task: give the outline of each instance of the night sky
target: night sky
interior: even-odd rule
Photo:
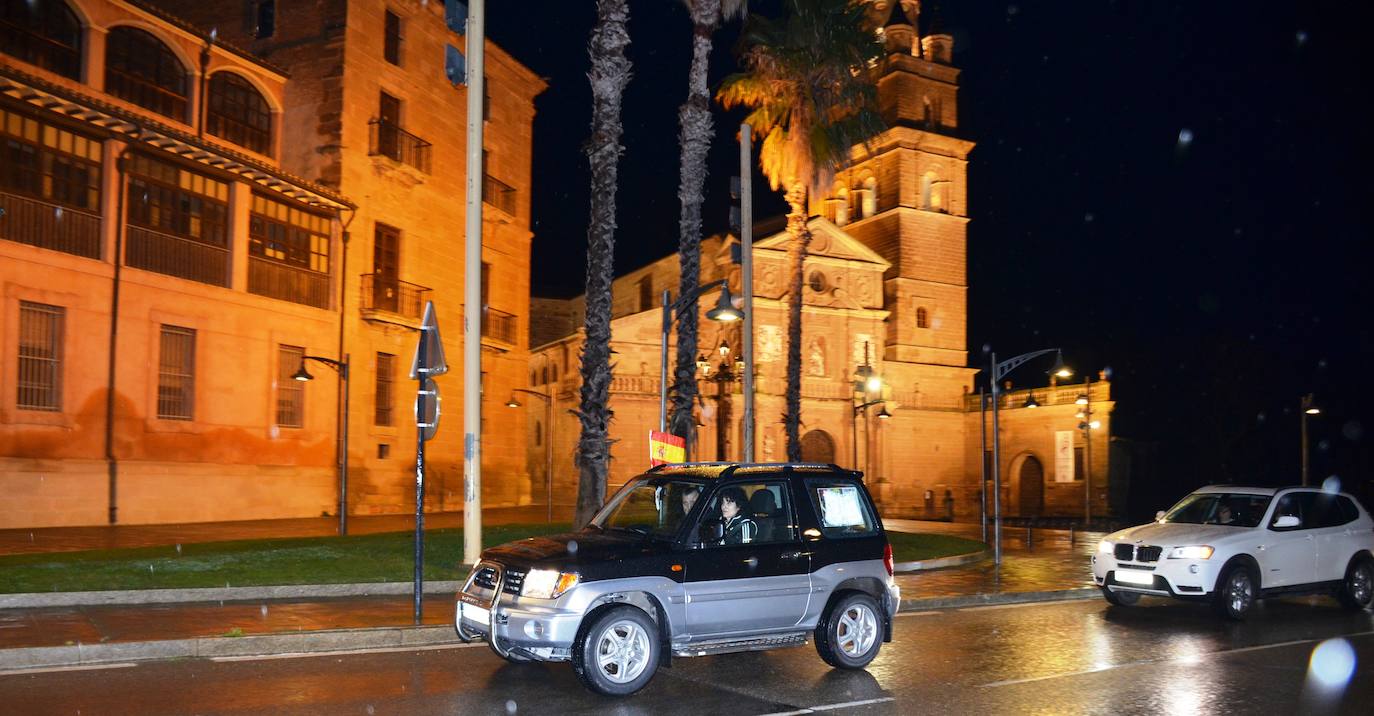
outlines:
[[[1078,371],[1112,368],[1117,405],[1112,432],[1155,450],[1156,461],[1133,482],[1131,511],[1148,516],[1196,485],[1219,482],[1287,484],[1299,481],[1299,401],[1310,390],[1325,413],[1310,420],[1313,477],[1336,475],[1373,505],[1374,349],[1368,313],[1374,304],[1369,265],[1371,174],[1371,12],[1365,3],[1259,3],[1144,0],[1020,3],[926,2],[955,41],[955,65],[961,68],[960,134],[977,142],[969,166],[969,350],[976,363],[989,343],[1003,356],[1059,345]],[[590,120],[586,43],[595,9],[588,3],[489,3],[488,36],[552,83],[536,104],[533,287],[538,295],[569,296],[582,292],[589,184],[582,150]],[[678,154],[676,111],[685,94],[690,24],[679,2],[632,1],[631,54],[635,74],[625,102],[626,152],[620,168],[617,272],[632,269],[676,250]],[[725,230],[729,181],[738,163],[734,134],[741,115],[717,111],[704,229],[708,234]],[[738,21],[717,33],[711,85],[734,69]],[[755,176],[756,218],[785,213],[782,200]],[[1045,384],[1045,366],[1026,365],[1010,377],[1020,386]],[[755,12],[771,12],[779,3],[752,2]]]

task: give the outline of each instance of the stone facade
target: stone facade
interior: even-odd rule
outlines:
[[[350,511],[365,513],[413,510],[414,427],[409,412],[415,384],[407,376],[424,300],[435,301],[449,357],[462,356],[466,88],[448,80],[446,65],[465,38],[447,27],[443,3],[374,0],[248,3],[271,8],[270,33],[238,3],[66,0],[79,28],[77,75],[53,70],[51,56],[0,53],[3,108],[97,139],[99,207],[55,216],[83,220],[98,236],[95,252],[62,250],[59,232],[29,215],[63,206],[1,186],[8,214],[0,222],[3,351],[0,364],[0,527],[105,523],[114,502],[119,522],[167,522],[319,515],[336,512],[339,381],[329,366],[307,362],[316,380],[301,385],[281,374],[279,345],[350,364]],[[488,43],[483,252],[487,279],[482,319],[485,381],[484,501],[491,506],[529,502],[530,482],[520,450],[526,415],[500,407],[508,386],[524,385],[528,351],[531,137],[535,98],[546,85],[499,48]],[[161,271],[135,267],[117,157],[131,144],[137,152],[176,163],[225,184],[224,281],[189,280],[166,266],[167,248],[143,258]],[[185,108],[173,117],[125,100],[105,87],[106,40],[114,28],[126,25],[148,32],[171,51],[185,75]],[[251,84],[271,112],[270,142],[253,149],[206,132],[206,80],[225,69]],[[252,239],[255,197],[275,199],[323,222],[310,272],[263,260],[286,254]],[[21,408],[20,365],[35,366],[31,317],[32,305],[63,307],[58,408]],[[188,420],[157,418],[167,385],[161,325],[194,330],[194,409]],[[455,508],[462,503],[462,422],[450,416],[428,448],[431,509]],[[278,425],[283,385],[303,409],[299,427]],[[458,370],[437,380],[448,405],[461,405],[463,386]],[[107,390],[114,384],[113,429],[106,431]],[[117,340],[110,337],[115,285],[118,289]],[[398,33],[378,33],[390,13]],[[30,231],[17,232],[20,204]]]
[[[972,518],[979,514],[978,404],[967,349],[967,157],[974,144],[957,136],[957,69],[949,65],[951,38],[924,37],[925,58],[895,50],[880,69],[879,96],[889,129],[863,146],[856,146],[828,193],[810,200],[813,239],[803,273],[803,458],[863,469],[887,513]],[[611,490],[647,467],[647,433],[658,426],[662,289],[677,290],[677,256],[670,256],[618,278],[613,285],[613,357]],[[1046,406],[1039,410],[1021,408],[1025,394],[1007,393],[1001,415],[1005,515],[1081,515],[1084,483],[1078,473],[1064,482],[1054,480],[1055,431],[1073,430],[1082,444],[1071,387],[1036,391]],[[784,410],[788,236],[763,230],[754,246],[755,460],[785,460]],[[578,402],[578,358],[583,300],[535,299],[545,317],[533,342],[531,389],[555,396],[553,491],[556,502],[573,503],[576,492],[575,450],[579,424],[566,411]],[[702,399],[692,460],[742,459],[741,386],[736,365],[743,326],[704,320],[718,294],[701,297]],[[1094,510],[1105,510],[1110,410],[1109,383],[1093,385],[1095,416],[1103,425],[1093,433]],[[702,243],[702,282],[727,279],[738,296],[739,266],[731,262],[732,237],[710,237]],[[526,458],[538,483],[544,471],[543,429],[538,420],[530,428]],[[865,363],[885,380],[881,396],[855,394],[855,375]],[[875,403],[860,412],[854,408],[867,398]]]

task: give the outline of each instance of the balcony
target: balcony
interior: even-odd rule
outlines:
[[[276,261],[255,257],[249,257],[248,270],[248,292],[254,294],[324,309],[330,308],[330,287],[328,274],[291,266]]]
[[[481,329],[483,340],[504,344],[512,347],[517,344],[517,319],[515,315],[494,309],[489,306],[483,306]]]
[[[369,156],[384,156],[401,163],[409,165],[426,174],[430,173],[430,156],[431,144],[408,132],[392,122],[381,119],[374,119],[369,122],[370,137]]]
[[[125,265],[176,277],[222,287],[229,287],[229,250],[215,246],[132,225],[127,225],[127,244],[125,252]]]
[[[516,212],[516,190],[488,174],[483,177],[482,196],[483,202],[509,215],[514,216]]]
[[[37,247],[54,250],[93,259],[101,259],[100,215],[65,207],[5,192],[0,192],[0,238]]]
[[[428,288],[404,282],[388,276],[373,273],[362,275],[360,310],[364,319],[397,324],[418,328],[424,306],[430,293]]]

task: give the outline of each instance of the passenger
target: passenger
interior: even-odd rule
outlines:
[[[690,513],[700,494],[700,488],[692,486],[681,493],[681,498],[682,516],[684,517]]]
[[[733,545],[749,543],[754,540],[758,532],[757,524],[751,519],[745,515],[744,511],[749,502],[742,489],[735,487],[729,487],[721,490],[720,501],[720,510],[722,519],[724,523],[724,534],[722,545]]]

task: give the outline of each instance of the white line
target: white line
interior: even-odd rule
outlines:
[[[797,716],[814,713],[849,708],[880,703],[892,702],[896,699],[892,697],[879,698],[821,705],[814,706],[793,711],[777,712],[763,715],[765,716]]]
[[[938,610],[928,610],[930,611],[910,612],[899,612],[895,617],[925,616],[942,614],[942,612]]]
[[[296,652],[276,654],[260,655],[227,656],[209,657],[212,662],[229,662],[288,659],[366,654],[391,653],[451,649],[471,648],[485,646],[485,642],[466,643],[456,643],[377,648],[312,652]]]
[[[964,607],[957,610],[962,612],[977,611],[998,610],[1020,608],[1035,606],[1048,606],[1045,602],[1030,601],[1024,602],[1005,604],[977,606]]]
[[[1328,639],[1357,637],[1374,635],[1374,630],[1326,637],[1220,650],[1194,656],[1169,659],[1151,659],[1099,667],[1087,670],[996,682],[980,685],[979,688],[990,688],[1036,682],[1068,677],[1080,676],[1122,668],[1161,663],[1194,663],[1198,657],[1216,656],[1257,651],[1322,642]]]
[[[135,667],[136,663],[113,663],[111,664],[93,664],[21,669],[0,670],[0,676],[21,675],[28,675],[60,672],[113,669]]]

